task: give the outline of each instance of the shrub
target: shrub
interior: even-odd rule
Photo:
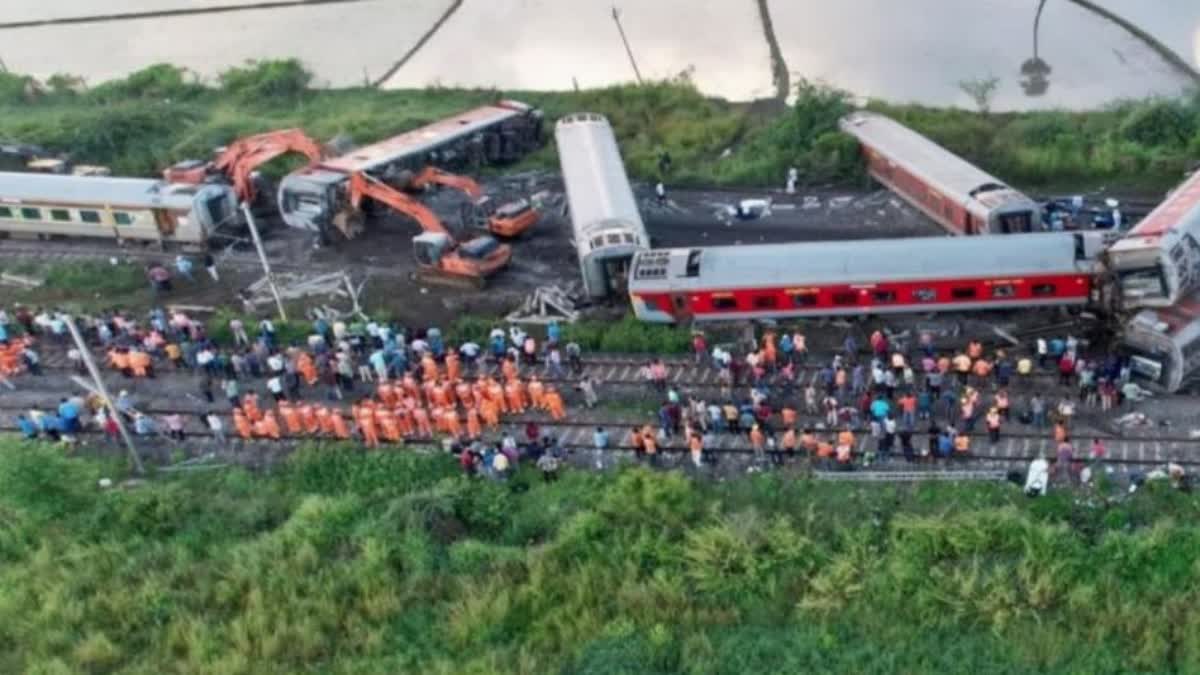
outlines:
[[[230,68],[219,75],[220,86],[223,91],[243,101],[266,103],[273,101],[293,99],[306,92],[314,76],[296,59],[274,60],[250,61],[245,66]]]
[[[163,63],[153,65],[133,73],[125,78],[106,82],[90,90],[87,97],[96,101],[110,103],[128,102],[132,99],[142,99],[160,101],[166,100],[181,101],[197,97],[205,91],[196,77],[185,68]],[[61,74],[56,76],[60,82],[67,76]]]

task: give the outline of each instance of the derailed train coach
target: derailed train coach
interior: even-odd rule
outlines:
[[[586,294],[594,299],[623,295],[627,289],[630,265],[635,255],[650,248],[650,242],[625,170],[611,125],[604,116],[592,113],[576,113],[564,117],[556,123],[555,135],[569,207],[574,239]]]
[[[240,222],[236,196],[231,187],[214,184],[194,185],[174,184],[154,179],[122,178],[24,173],[0,173],[0,236],[51,238],[92,238],[184,244],[193,247],[202,247],[219,228]]]

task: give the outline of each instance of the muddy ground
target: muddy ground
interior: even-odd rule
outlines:
[[[420,232],[413,222],[405,218],[380,212],[369,220],[366,235],[315,251],[307,234],[281,227],[274,228],[266,244],[270,258],[296,265],[309,261],[324,266],[340,265],[356,275],[366,266],[388,268],[389,276],[373,278],[367,285],[365,303],[370,309],[383,309],[402,322],[446,324],[462,314],[501,315],[513,310],[536,286],[550,284],[564,285],[578,279],[578,267],[561,179],[553,172],[529,172],[488,179],[485,186],[490,198],[498,203],[537,195],[543,217],[533,230],[509,244],[514,248],[513,262],[481,292],[417,283],[409,278],[416,270],[411,251],[411,238]],[[789,196],[781,190],[670,190],[666,205],[657,204],[651,185],[636,185],[636,189],[647,230],[655,247],[705,246],[941,235],[942,231],[926,217],[891,194],[880,190],[802,189]],[[746,198],[772,198],[772,214],[755,221],[731,221],[721,215],[726,207]],[[461,223],[462,200],[452,190],[426,195],[424,199],[447,223]],[[594,310],[603,317],[619,311],[620,307],[601,307]]]

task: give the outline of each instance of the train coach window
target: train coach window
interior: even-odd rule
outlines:
[[[79,213],[81,221],[85,223],[94,224],[98,224],[102,221],[99,212],[91,210],[81,210]]]
[[[792,296],[792,302],[795,307],[810,307],[818,304],[818,297],[817,293],[800,293]]]
[[[1053,296],[1056,292],[1056,288],[1055,284],[1049,283],[1045,283],[1041,284],[1035,284],[1032,288],[1032,294],[1035,296]]]
[[[30,220],[41,220],[42,217],[40,209],[24,207],[19,210],[23,219]]]
[[[872,295],[874,302],[879,303],[892,303],[896,301],[897,297],[895,291],[885,290],[875,290]]]
[[[960,300],[973,299],[976,297],[976,289],[967,287],[960,287],[952,289],[951,294],[952,298]]]
[[[606,235],[607,243],[610,244],[621,244],[621,237],[619,233],[617,234],[610,234]]]
[[[992,287],[992,292],[991,294],[993,298],[1010,298],[1015,296],[1015,288],[1009,284],[999,284]]]
[[[832,300],[834,304],[841,305],[852,305],[857,304],[858,293],[853,292],[837,292],[832,295]]]
[[[0,218],[11,218],[13,215],[11,208],[4,206],[0,206]]]
[[[727,296],[725,297],[712,297],[712,305],[714,309],[721,310],[730,310],[737,309],[737,305],[736,298]]]
[[[594,249],[603,246],[604,240],[602,236],[598,236],[591,239],[591,248]]]
[[[936,289],[924,288],[914,290],[912,296],[915,301],[920,302],[931,302],[936,301],[937,297]]]
[[[71,220],[70,211],[63,209],[52,209],[50,212],[51,219],[55,221],[66,222]]]
[[[778,301],[776,297],[772,296],[756,296],[753,301],[754,307],[756,309],[775,309],[778,305]]]

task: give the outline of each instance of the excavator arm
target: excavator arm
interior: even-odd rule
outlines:
[[[476,181],[469,177],[447,172],[432,166],[427,166],[411,179],[410,184],[414,189],[422,189],[432,184],[440,185],[456,189],[464,193],[474,200],[478,200],[484,195],[481,187]]]
[[[325,150],[320,144],[309,137],[301,129],[286,129],[254,135],[239,139],[226,148],[213,162],[214,168],[228,177],[234,187],[239,198],[247,202],[253,201],[255,195],[251,174],[261,166],[278,157],[291,153],[301,153],[314,163],[324,158]]]
[[[349,181],[349,200],[355,211],[360,211],[363,198],[369,198],[384,204],[394,210],[415,220],[425,232],[444,234],[453,240],[453,236],[433,211],[417,200],[377,179],[362,172],[351,173]]]

